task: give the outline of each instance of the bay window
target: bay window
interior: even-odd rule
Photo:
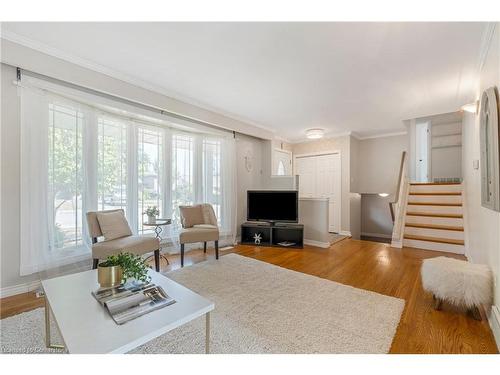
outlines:
[[[144,218],[143,212],[150,206],[158,206],[161,218],[172,218],[172,226],[163,233],[169,246],[175,245],[181,227],[178,206],[204,202],[213,204],[221,229],[221,235],[234,242],[235,231],[235,160],[234,139],[228,134],[217,135],[179,130],[166,121],[132,112],[129,106],[126,111],[102,106],[89,104],[88,100],[80,102],[60,96],[58,92],[23,87],[21,98],[21,224],[23,228],[21,235],[21,274],[25,275],[90,257],[90,242],[86,221],[86,211],[123,208],[133,234],[155,235],[150,228],[143,226]]]

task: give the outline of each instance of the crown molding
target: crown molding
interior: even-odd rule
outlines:
[[[495,31],[498,26],[496,22],[488,22],[486,25],[482,35],[481,42],[480,51],[478,61],[477,69],[479,73],[482,71],[490,49]]]
[[[199,101],[190,97],[188,97],[160,86],[116,70],[64,51],[46,44],[2,28],[0,32],[0,38],[37,51],[79,66],[108,76],[130,84],[168,97],[226,117],[267,131],[276,134],[276,130],[257,123],[253,121]]]
[[[371,135],[369,136],[361,136],[355,137],[359,140],[364,140],[381,138],[399,136],[408,134],[407,133],[407,131],[401,131],[399,132],[383,133]]]
[[[331,133],[326,134],[323,138],[319,139],[310,139],[294,140],[288,143],[294,144],[303,143],[308,143],[318,141],[325,139],[337,138],[346,136],[350,136],[360,141],[371,139],[390,137],[399,136],[408,134],[407,131],[403,131],[384,133],[379,133],[367,136],[360,135],[359,133],[351,131],[347,131],[349,132]]]

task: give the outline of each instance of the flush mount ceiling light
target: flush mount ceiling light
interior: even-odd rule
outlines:
[[[324,129],[316,128],[312,129],[308,129],[306,132],[306,137],[309,139],[319,139],[323,137],[324,135]]]
[[[461,108],[464,111],[471,113],[477,113],[478,103],[478,101],[475,101],[475,102],[463,105]]]
[[[377,194],[381,197],[386,197],[390,195],[387,193],[379,193]]]

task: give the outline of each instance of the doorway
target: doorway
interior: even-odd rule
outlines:
[[[416,154],[415,163],[416,178],[416,182],[429,182],[429,174],[430,167],[429,158],[429,154],[430,146],[429,148],[430,136],[430,123],[428,122],[415,123],[416,147],[415,146]]]

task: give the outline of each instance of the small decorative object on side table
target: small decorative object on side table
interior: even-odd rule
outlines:
[[[157,218],[157,217],[160,213],[158,208],[155,206],[148,206],[146,210],[142,213],[147,215],[147,224],[150,225],[154,225],[158,219]]]
[[[160,234],[163,230],[162,227],[171,224],[171,219],[169,219],[155,218],[155,222],[153,223],[147,222],[143,222],[143,226],[153,226],[156,237],[160,242],[160,247],[162,238]],[[165,255],[161,253],[161,246],[160,249],[160,256],[166,261],[168,266],[170,264],[169,261]],[[146,259],[147,260],[153,256],[151,256]]]
[[[255,232],[254,237],[255,244],[260,245],[262,238],[262,237],[261,233],[256,233]]]

